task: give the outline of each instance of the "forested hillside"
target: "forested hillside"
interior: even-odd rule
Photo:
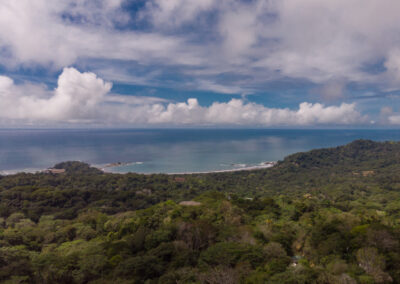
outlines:
[[[400,283],[400,142],[378,142],[359,140],[344,146],[290,155],[271,169],[223,173],[180,175],[164,175],[116,174],[104,173],[83,163],[68,162],[55,165],[56,169],[65,169],[64,173],[19,174],[0,177],[0,281],[7,283]]]

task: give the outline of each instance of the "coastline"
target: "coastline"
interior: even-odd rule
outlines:
[[[275,161],[272,161],[268,162],[264,162],[260,165],[247,166],[243,167],[229,169],[221,170],[199,171],[200,172],[195,171],[183,172],[169,172],[165,173],[161,172],[157,173],[158,172],[149,173],[127,172],[117,172],[111,171],[112,167],[98,167],[91,165],[106,173],[120,174],[133,173],[148,175],[156,174],[177,175],[184,175],[201,174],[222,173],[232,172],[245,171],[249,171],[263,169],[270,168],[276,165],[278,163]]]
[[[270,162],[272,163],[267,165],[253,166],[238,168],[222,170],[207,171],[197,172],[191,172],[171,173],[165,173],[168,175],[183,175],[198,174],[202,174],[221,173],[233,172],[244,171],[249,171],[263,169],[270,168],[276,165],[276,162]]]
[[[98,165],[90,164],[91,167],[96,168],[100,170],[105,173],[118,174],[122,174],[133,173],[147,175],[157,174],[176,175],[184,175],[201,174],[222,173],[242,171],[249,171],[270,168],[276,165],[277,162],[273,161],[274,162],[265,162],[260,165],[248,166],[236,168],[221,170],[200,171],[198,172],[194,171],[186,172],[170,172],[162,173],[164,172],[144,173],[140,173],[132,171],[126,172],[115,172],[110,169],[124,165],[135,164],[133,163],[113,163],[105,165]],[[51,168],[52,167],[44,169],[36,169],[32,168],[17,170],[4,170],[0,171],[0,176],[4,176],[13,175],[21,173],[31,174],[48,173]],[[52,173],[55,174],[61,174],[59,173]]]
[[[13,175],[20,173],[34,174],[39,173],[45,171],[45,169],[33,169],[27,168],[29,169],[23,169],[17,170],[13,169],[11,170],[0,170],[0,176],[4,176]]]

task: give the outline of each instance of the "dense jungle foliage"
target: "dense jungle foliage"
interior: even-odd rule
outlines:
[[[80,162],[64,162],[54,167],[67,170],[62,174],[43,173],[0,176],[0,282],[5,283],[257,283],[400,283],[400,143],[359,140],[344,146],[290,155],[271,169],[223,173],[180,175],[165,175],[115,174],[105,173]]]

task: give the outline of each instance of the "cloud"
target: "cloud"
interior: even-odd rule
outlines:
[[[355,124],[365,122],[365,118],[356,110],[354,104],[346,104],[344,103],[339,106],[325,106],[319,103],[313,104],[304,102],[300,104],[298,110],[269,108],[253,103],[245,103],[241,100],[234,99],[227,103],[214,103],[206,112],[206,117],[207,121],[212,121],[224,124],[234,123],[235,124],[247,124],[271,126],[278,125],[304,125],[327,124]]]
[[[392,115],[388,117],[388,120],[391,125],[400,125],[400,115],[398,114],[394,115]]]
[[[198,80],[195,84],[194,86],[196,89],[212,91],[213,92],[224,94],[249,94],[253,92],[250,90],[244,89],[240,87],[236,86],[228,86],[216,83],[212,81],[206,80]]]
[[[245,5],[236,4],[225,10],[221,14],[220,23],[219,21],[218,29],[223,39],[223,49],[226,53],[229,56],[238,63],[243,60],[240,56],[246,55],[257,42],[258,38],[257,29],[257,12],[254,8],[260,5]]]
[[[389,116],[393,114],[393,109],[391,107],[385,106],[387,107],[382,107],[380,113],[383,116]]]
[[[74,66],[80,69],[94,72],[106,80],[131,85],[149,86],[182,91],[187,89],[210,91],[215,93],[245,95],[250,93],[265,96],[273,95],[277,105],[289,99],[281,94],[297,94],[290,98],[298,102],[304,102],[310,88],[316,89],[317,101],[331,102],[352,101],[351,87],[364,91],[373,85],[374,92],[379,96],[388,90],[400,90],[400,59],[399,45],[400,19],[397,12],[400,8],[400,2],[396,0],[379,1],[349,0],[326,1],[306,0],[254,0],[250,1],[226,0],[157,0],[135,1],[113,0],[61,0],[57,1],[39,0],[2,0],[0,4],[0,65],[6,72],[10,70],[51,70],[52,74],[58,73],[66,66]],[[108,119],[112,117],[117,121],[130,121],[130,109],[118,119],[112,113],[110,104],[121,104],[126,99],[121,97],[110,102],[111,94],[106,95],[94,104],[102,110],[85,110],[84,115],[73,115],[79,120],[97,120],[96,113],[109,109]],[[23,104],[38,104],[55,95],[44,86],[31,85],[27,92],[39,93]],[[16,119],[25,117],[21,106],[12,116]],[[370,66],[381,64],[379,72],[372,72]],[[163,106],[167,103],[156,99],[151,103]],[[55,111],[54,115],[68,119],[68,115]],[[32,120],[48,117],[40,112]],[[210,123],[203,118],[203,123]],[[12,87],[21,89],[20,85]]]
[[[384,65],[387,71],[386,74],[389,79],[391,86],[400,87],[400,49],[392,49],[394,50],[390,50],[388,54],[384,63]]]
[[[51,121],[74,122],[81,122],[89,120],[98,119],[97,114],[97,108],[102,102],[106,94],[111,90],[112,84],[105,82],[92,73],[81,73],[73,68],[65,68],[59,77],[58,82],[58,87],[52,92],[46,90],[44,86],[36,86],[37,92],[35,93],[30,92],[32,84],[16,85],[9,77],[0,77],[0,96],[2,100],[0,107],[0,117],[4,120],[27,122],[42,122]]]
[[[58,86],[55,91],[54,96],[50,98],[48,102],[49,104],[48,109],[53,112],[52,116],[58,116],[66,118],[72,117],[74,119],[83,119],[95,117],[96,115],[98,105],[103,102],[106,94],[108,94],[112,87],[112,83],[105,82],[93,73],[85,72],[87,73],[81,73],[73,68],[64,68],[64,69],[58,80]]]
[[[312,93],[314,93],[320,96],[324,99],[328,101],[334,101],[336,100],[343,99],[345,90],[346,83],[344,80],[336,79],[337,80],[332,80],[327,82],[314,90],[312,90]]]
[[[145,8],[141,13],[141,17],[148,18],[155,26],[163,29],[168,28],[175,28],[181,25],[193,20],[197,15],[201,13],[209,10],[217,5],[217,1],[211,0],[204,0],[200,1],[196,0],[171,0],[167,1],[163,0],[151,0],[146,3]]]
[[[73,68],[64,68],[58,79],[58,86],[51,92],[41,85],[36,86],[28,83],[20,85],[15,84],[11,78],[0,76],[0,96],[2,103],[0,107],[0,123],[5,124],[13,123],[21,125],[34,124],[83,124],[87,123],[99,125],[117,124],[132,125],[191,125],[195,126],[206,125],[254,125],[262,126],[289,125],[293,126],[335,124],[339,125],[365,123],[365,118],[356,109],[355,104],[342,104],[338,106],[325,106],[321,104],[301,103],[298,110],[271,108],[237,99],[233,99],[228,102],[215,102],[208,107],[202,106],[193,97],[186,102],[168,103],[160,98],[136,96],[126,96],[110,93],[112,84],[97,77],[94,73],[86,72],[82,73]],[[35,92],[29,93],[28,89],[35,89]]]
[[[362,81],[367,80],[371,77],[362,69],[363,64],[375,61],[380,58],[385,57],[391,50],[397,46],[398,41],[395,35],[398,31],[400,21],[393,9],[400,8],[399,1],[372,1],[352,0],[324,1],[306,0],[298,1],[284,0],[282,1],[272,1],[275,5],[274,9],[278,18],[267,30],[266,35],[270,37],[275,37],[280,40],[277,48],[264,59],[266,66],[274,67],[290,77],[302,77],[317,82],[325,81],[337,77],[345,77],[351,81]],[[375,21],[370,21],[372,16]]]
[[[7,51],[7,56],[2,56],[0,63],[17,66],[22,65],[29,66],[38,64],[42,66],[58,68],[73,64],[80,58],[131,60],[146,63],[160,61],[172,64],[194,64],[199,60],[180,47],[185,46],[184,39],[172,35],[165,36],[157,32],[147,32],[128,30],[118,30],[116,26],[122,13],[116,13],[123,1],[111,1],[101,0],[94,3],[93,1],[65,0],[49,2],[45,0],[23,0],[19,1],[5,0],[0,2],[0,49]]]
[[[386,107],[382,107],[380,113],[380,120],[381,124],[387,125],[387,124],[391,125],[398,126],[400,125],[400,113],[393,110],[393,108],[388,106],[384,106]]]
[[[104,99],[105,102],[116,103],[131,105],[144,105],[158,103],[168,103],[169,101],[165,99],[156,97],[141,96],[135,95],[127,95],[111,94],[107,96]]]
[[[321,104],[301,103],[298,110],[269,108],[253,103],[246,103],[242,100],[238,99],[233,99],[226,103],[215,102],[209,107],[200,106],[197,99],[191,98],[187,102],[163,104],[156,104],[137,107],[127,112],[123,112],[122,120],[133,124],[138,123],[148,125],[175,125],[214,126],[218,125],[233,126],[292,126],[325,125],[333,124],[338,125],[361,124],[366,122],[366,117],[361,115],[355,108],[355,104],[342,104],[339,106],[325,106]]]
[[[324,84],[333,80],[345,78],[345,82],[369,83],[386,84],[389,77],[398,77],[397,57],[399,42],[400,19],[397,12],[400,8],[400,2],[396,0],[379,1],[349,0],[326,1],[306,0],[296,1],[292,0],[250,1],[225,0],[221,1],[209,0],[198,1],[194,0],[149,0],[131,10],[126,10],[122,0],[107,1],[69,0],[52,1],[42,0],[2,0],[0,4],[0,63],[9,67],[40,65],[58,70],[66,66],[79,63],[81,59],[91,59],[96,65],[96,60],[119,60],[151,66],[158,70],[160,66],[181,67],[173,72],[193,74],[193,80],[207,80],[194,71],[201,69],[205,75],[230,73],[249,76],[249,80],[242,82],[241,88],[254,89],[264,82],[281,78],[303,79],[318,84]],[[389,74],[372,74],[364,67],[382,59]]]

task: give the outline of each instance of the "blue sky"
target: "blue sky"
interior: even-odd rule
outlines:
[[[400,77],[400,2],[396,0],[379,1],[349,0],[324,1],[320,0],[201,0],[150,0],[146,1],[124,0],[62,0],[58,1],[36,0],[2,0],[0,6],[0,127],[100,127],[185,127],[189,126],[280,127],[397,127],[400,123],[399,103]]]

